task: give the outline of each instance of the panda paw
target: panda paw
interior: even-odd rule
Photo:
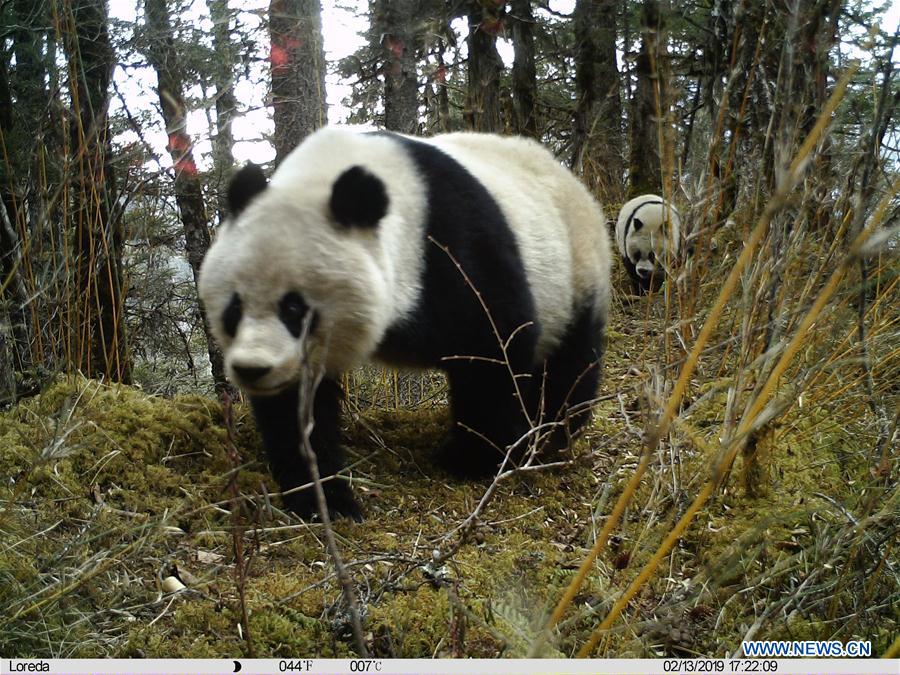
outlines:
[[[458,479],[482,479],[494,477],[502,459],[498,450],[482,439],[470,433],[455,431],[449,434],[435,452],[435,461],[446,471]]]
[[[362,511],[348,484],[340,479],[326,482],[323,486],[330,518],[335,519],[345,517],[357,522],[363,522]],[[310,488],[284,497],[285,506],[303,520],[309,521],[318,518],[319,514],[315,492]]]

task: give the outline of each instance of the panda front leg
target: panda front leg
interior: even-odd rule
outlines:
[[[263,440],[272,472],[283,492],[312,482],[309,468],[300,451],[299,412],[299,388],[294,386],[276,395],[261,397],[251,396],[250,400],[257,426]],[[335,475],[345,466],[340,434],[340,413],[342,394],[340,387],[334,380],[324,378],[316,390],[313,406],[314,427],[310,436],[310,444],[316,455],[319,473],[322,479]],[[346,516],[358,521],[362,520],[362,514],[348,483],[340,477],[334,477],[321,483],[331,517]],[[285,506],[302,518],[309,519],[318,513],[314,488],[310,487],[287,495],[283,499]]]

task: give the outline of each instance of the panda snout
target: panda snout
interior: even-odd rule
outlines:
[[[646,279],[650,277],[654,271],[652,267],[646,267],[642,266],[636,268],[636,272],[642,279]]]
[[[253,384],[272,371],[271,367],[263,366],[252,366],[232,364],[232,368],[234,372],[243,383],[248,384]]]

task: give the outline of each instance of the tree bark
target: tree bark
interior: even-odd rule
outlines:
[[[648,193],[661,193],[663,163],[659,135],[660,114],[665,115],[665,93],[662,79],[659,75],[665,49],[664,42],[661,38],[660,11],[658,0],[644,0],[641,13],[642,39],[635,66],[637,84],[632,105],[632,116],[630,162],[630,192],[632,196]]]
[[[313,131],[327,123],[325,80],[325,61],[321,29],[321,10],[319,0],[270,0],[270,30],[271,44],[270,61],[275,131],[273,140],[276,151],[275,164],[280,164],[289,152]]]
[[[806,0],[799,5],[806,11],[801,14],[802,25],[800,39],[802,49],[797,60],[794,81],[798,89],[797,98],[806,102],[805,108],[799,112],[798,126],[802,131],[800,138],[807,136],[812,129],[828,97],[827,85],[830,68],[830,51],[837,41],[839,21],[843,7],[843,0]],[[813,172],[819,180],[811,182],[812,198],[807,203],[811,225],[817,231],[825,230],[831,221],[829,205],[834,202],[829,186],[834,182],[833,145],[831,135],[826,135],[816,156]]]
[[[619,88],[620,81],[616,59],[616,0],[577,0],[573,18],[576,40],[576,78],[578,101],[574,119],[572,166],[581,172],[586,182],[593,188],[622,197],[624,140],[622,126],[622,110]]]
[[[20,262],[21,249],[20,244],[18,205],[15,176],[22,167],[23,158],[18,157],[11,152],[16,147],[17,127],[13,113],[14,108],[10,91],[6,58],[0,58],[0,140],[8,155],[8,162],[0,162],[0,220],[0,329],[6,332],[4,359],[0,366],[7,370],[7,380],[0,395],[7,398],[14,397],[15,391],[6,391],[6,384],[14,383],[13,372],[26,370],[31,364],[30,341],[25,305],[28,294],[24,284]]]
[[[231,127],[237,106],[234,89],[237,54],[231,38],[230,23],[232,16],[227,0],[209,0],[209,6],[213,27],[213,48],[215,56],[214,74],[216,119],[216,134],[213,140],[213,174],[209,181],[217,197],[216,205],[219,223],[223,222],[227,216],[225,193],[227,184],[235,164],[233,152],[234,140]]]
[[[418,109],[419,105],[417,67],[417,54],[420,37],[417,33],[417,13],[420,3],[415,0],[377,0],[375,7],[375,24],[383,59],[385,125],[385,129],[413,135],[418,131]]]
[[[536,109],[537,93],[534,39],[534,29],[535,21],[532,11],[531,0],[513,0],[511,4],[512,22],[512,37],[514,48],[514,61],[512,69],[513,91],[513,102],[515,114],[515,126],[517,134],[539,138]]]
[[[109,40],[107,3],[103,0],[71,0],[68,29],[65,33],[74,118],[71,128],[71,146],[75,159],[73,186],[75,235],[75,294],[72,303],[74,310],[72,330],[76,335],[75,344],[66,352],[74,356],[73,365],[89,376],[124,382],[131,382],[131,368],[123,318],[124,303],[122,261],[124,234],[121,218],[111,219],[112,205],[116,198],[115,178],[110,161],[111,150],[108,118],[109,90],[114,64],[114,54]]]
[[[503,64],[496,48],[496,37],[503,25],[503,11],[505,3],[499,0],[469,0],[468,15],[469,24],[468,45],[468,80],[465,117],[469,128],[475,131],[496,133],[502,131],[500,92],[500,79],[503,68]]]
[[[186,107],[183,90],[184,75],[174,45],[174,38],[165,0],[145,0],[146,21],[150,39],[148,43],[148,58],[157,75],[160,104],[168,138],[167,148],[174,164],[174,186],[176,201],[180,212],[186,243],[187,256],[196,284],[202,262],[211,242],[200,176],[192,154],[192,142],[186,127]],[[200,302],[204,332],[207,340],[209,357],[216,390],[220,395],[225,392],[233,393],[226,380],[223,356],[211,333],[209,320]]]

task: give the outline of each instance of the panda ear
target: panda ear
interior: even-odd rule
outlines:
[[[634,231],[638,231],[643,227],[644,223],[639,218],[635,217],[633,220],[633,227]]]
[[[262,170],[258,165],[249,162],[232,177],[227,192],[227,201],[230,214],[236,216],[245,209],[252,199],[265,190],[267,186],[267,180]]]
[[[389,203],[384,183],[377,177],[360,166],[353,166],[339,176],[333,185],[329,206],[334,219],[341,225],[347,228],[351,226],[373,228],[386,215]]]

